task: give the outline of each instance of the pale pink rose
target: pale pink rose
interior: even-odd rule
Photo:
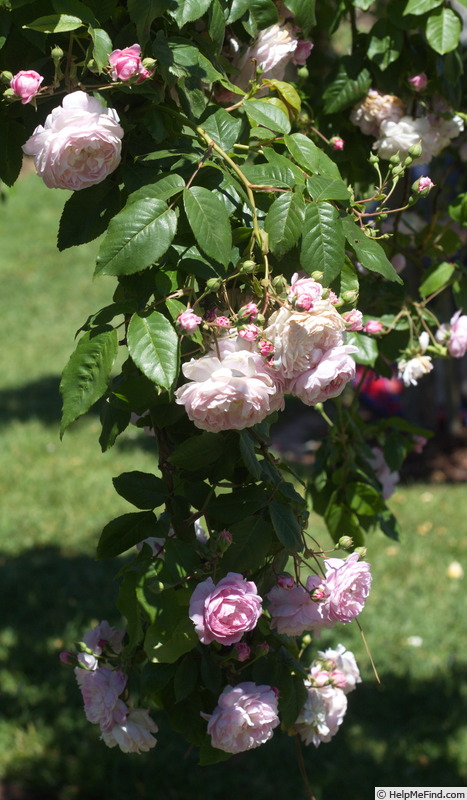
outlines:
[[[148,710],[140,708],[129,710],[127,708],[127,714],[122,722],[115,724],[108,730],[102,730],[101,738],[108,747],[112,748],[118,745],[120,749],[125,753],[138,753],[147,752],[155,746],[157,741],[152,734],[158,732],[158,727],[150,717]]]
[[[423,176],[419,178],[417,186],[417,191],[420,193],[424,191],[429,190],[434,187],[435,184],[433,183],[429,177]]]
[[[255,341],[258,337],[260,333],[260,329],[255,324],[249,324],[238,330],[238,334],[243,340],[250,342]]]
[[[373,457],[368,460],[382,486],[382,495],[384,499],[388,499],[394,493],[396,485],[399,483],[400,477],[398,471],[391,471],[384,458],[384,455],[382,449],[378,447],[372,447]]]
[[[262,598],[258,595],[256,585],[252,582],[245,580],[241,574],[230,572],[215,585],[210,577],[198,585],[191,596],[189,610],[189,615],[195,626],[196,633],[203,644],[208,644],[214,641],[226,645],[234,644],[240,641],[244,633],[254,629],[262,611]]]
[[[339,302],[339,298],[333,290],[329,290],[329,294],[328,298],[332,305],[337,305]]]
[[[293,274],[291,282],[291,289],[287,299],[299,310],[310,311],[316,301],[321,299],[323,288],[321,284],[310,277],[303,272]]]
[[[383,121],[388,120],[396,122],[403,116],[405,108],[404,104],[401,99],[393,95],[386,95],[374,89],[370,89],[367,96],[352,110],[350,117],[351,122],[359,127],[365,135],[378,136],[380,127]]]
[[[272,343],[268,341],[262,340],[261,340],[258,345],[259,350],[260,352],[263,357],[267,357],[273,354],[274,352],[274,347]]]
[[[322,668],[321,664],[317,663],[311,664],[309,675],[310,683],[314,686],[318,687],[322,687],[330,683],[331,679],[330,672]]]
[[[113,713],[120,695],[123,691],[127,682],[127,677],[123,672],[102,667],[89,671],[79,667],[75,667],[75,675],[83,697],[85,714],[88,721],[98,724],[103,728],[107,728],[113,724],[114,717]]]
[[[93,654],[82,652],[77,655],[77,661],[79,665],[86,670],[96,670],[99,666],[99,662],[98,658]]]
[[[333,150],[338,151],[342,151],[344,148],[345,144],[344,140],[341,137],[335,136],[330,139],[333,146]]]
[[[338,671],[345,676],[345,685],[338,687],[343,689],[344,693],[346,694],[355,689],[357,683],[361,683],[361,678],[354,654],[345,648],[342,644],[338,644],[335,649],[330,648],[324,651],[318,651],[318,657],[324,660],[329,661],[334,663]]]
[[[239,662],[243,662],[247,660],[250,656],[251,652],[251,649],[246,643],[240,642],[235,645],[234,649],[236,658]]]
[[[82,640],[89,650],[96,656],[101,655],[104,650],[108,648],[118,655],[122,650],[122,641],[125,635],[125,631],[111,627],[107,620],[103,621],[85,633]]]
[[[370,334],[376,334],[381,333],[384,329],[384,325],[380,321],[376,320],[368,320],[363,327],[363,332]]]
[[[430,356],[419,355],[409,360],[401,359],[398,363],[398,377],[402,379],[405,386],[417,385],[419,379],[430,372],[433,368],[432,360]]]
[[[220,327],[228,328],[232,325],[231,324],[229,320],[226,316],[221,315],[216,317],[213,321],[214,324]]]
[[[79,91],[64,96],[62,106],[56,107],[46,119],[44,127],[39,125],[22,148],[25,153],[34,156],[36,171],[48,187],[74,190],[78,190],[100,183],[118,167],[121,157],[121,141],[123,133],[118,116],[114,109],[104,107],[98,99]]]
[[[274,365],[280,375],[285,379],[295,378],[318,365],[326,351],[343,344],[345,324],[341,316],[327,299],[314,302],[311,312],[301,312],[283,307],[271,315],[268,326],[264,331],[265,338],[272,342],[275,348]]]
[[[315,367],[306,371],[291,381],[289,385],[289,391],[292,395],[297,396],[308,406],[312,406],[341,394],[346,384],[355,378],[356,364],[351,354],[357,352],[357,348],[351,345],[344,345],[332,348],[324,353],[321,359]]]
[[[343,690],[345,690],[347,683],[347,681],[345,673],[339,670],[333,670],[331,674],[331,679],[332,685]]]
[[[354,553],[344,560],[332,558],[324,559],[324,564],[326,569],[325,586],[327,599],[316,605],[323,605],[322,614],[332,622],[348,623],[361,613],[369,593],[372,580],[370,566],[367,562],[359,561],[358,553]]]
[[[279,80],[283,80],[287,65],[291,62],[297,65],[304,65],[312,50],[312,43],[308,41],[300,41],[297,37],[298,28],[292,24],[282,22],[269,27],[259,32],[258,36],[254,43],[246,50],[242,56],[236,55],[233,60],[233,64],[239,69],[239,73],[232,78],[233,82],[242,89],[248,90],[250,81],[254,76],[254,71],[252,59],[256,60],[258,66],[262,71],[262,77]]]
[[[177,318],[177,322],[182,330],[188,333],[192,333],[198,328],[202,321],[202,318],[196,315],[192,309],[187,309],[179,314]]]
[[[311,686],[309,682],[305,681],[308,686],[308,696],[304,706],[292,728],[292,732],[298,733],[305,744],[313,743],[316,748],[322,742],[328,742],[335,735],[343,720],[347,709],[347,697],[341,689],[331,685],[320,688]]]
[[[218,341],[217,348],[198,359],[193,359],[182,367],[182,372],[191,381],[175,391],[176,404],[184,405],[188,416],[198,428],[214,432],[233,429],[241,430],[260,422],[273,411],[283,408],[284,403],[283,394],[260,354],[247,350],[248,344],[240,339],[226,339]]]
[[[256,303],[252,302],[249,302],[238,311],[238,317],[241,318],[253,318],[253,319],[257,317],[259,313],[259,309]]]
[[[384,159],[389,159],[398,152],[402,161],[408,154],[408,150],[412,145],[421,144],[422,151],[421,155],[413,160],[412,165],[427,164],[445,148],[450,144],[451,140],[457,137],[464,130],[464,124],[460,115],[454,115],[447,119],[440,116],[431,115],[427,117],[416,118],[406,115],[396,122],[387,119],[381,123],[379,137],[372,147],[377,150],[380,157]]]
[[[310,596],[310,590],[322,580],[314,576],[311,582],[306,584],[308,591],[298,585],[291,588],[285,588],[279,585],[270,590],[267,596],[269,602],[268,609],[271,616],[271,628],[276,629],[279,634],[285,634],[291,636],[298,636],[305,632],[327,626],[321,611],[321,604],[312,600]]]
[[[27,104],[36,96],[44,79],[40,74],[33,70],[26,71],[22,70],[13,76],[10,82],[10,86],[16,96],[21,98],[21,104]]]
[[[408,79],[408,83],[413,87],[415,91],[419,92],[426,88],[428,81],[427,75],[423,72],[413,76]]]
[[[462,315],[461,309],[453,315],[450,321],[450,336],[448,344],[448,349],[451,356],[458,358],[464,356],[467,351],[467,315]]]
[[[343,314],[342,317],[346,324],[347,330],[354,331],[363,329],[362,316],[362,312],[357,309],[354,309],[350,311]]]
[[[112,81],[130,81],[137,78],[136,83],[140,83],[152,74],[143,66],[141,58],[141,48],[139,44],[135,44],[122,50],[117,49],[110,53],[109,58],[109,62],[112,67]]]
[[[219,698],[217,706],[211,715],[201,714],[208,722],[207,732],[211,737],[212,746],[225,752],[232,753],[238,753],[256,748],[272,738],[274,728],[278,726],[279,722],[276,693],[270,686],[256,684],[249,681],[238,684],[234,687],[226,686]]]

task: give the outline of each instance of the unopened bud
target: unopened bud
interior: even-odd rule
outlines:
[[[358,554],[361,560],[363,560],[366,558],[367,552],[367,548],[365,547],[359,547],[355,548],[354,552]]]
[[[142,62],[143,67],[147,69],[149,71],[153,71],[157,63],[155,59],[149,57],[143,59]]]
[[[74,665],[77,663],[77,659],[76,655],[72,652],[68,650],[64,650],[59,653],[59,659],[63,664],[70,665]]]
[[[250,647],[246,643],[240,642],[235,645],[234,650],[236,658],[239,662],[244,662],[250,657],[251,651]]]
[[[57,62],[61,60],[64,56],[64,52],[61,47],[60,47],[56,45],[52,48],[51,52],[51,56],[54,62]]]
[[[368,159],[368,162],[372,165],[379,163],[379,157],[375,154],[371,154]]]
[[[398,153],[397,153],[393,155],[389,158],[389,160],[390,164],[397,165],[401,164],[400,163],[400,157]]]
[[[88,70],[94,74],[99,74],[99,68],[97,64],[94,59],[90,59],[87,63],[86,66]]]
[[[232,543],[233,539],[231,533],[225,529],[217,533],[210,536],[209,543],[210,550],[217,554],[221,555],[226,552]]]
[[[340,538],[338,542],[338,547],[342,549],[349,549],[353,547],[353,541],[352,537],[346,535],[341,537]]]
[[[410,166],[411,162],[412,164],[413,159],[409,154],[405,159],[403,163],[404,163],[404,166]]]
[[[251,273],[255,271],[257,267],[256,263],[252,260],[248,259],[240,263],[239,268],[239,272],[242,273]]]
[[[295,586],[295,582],[293,578],[289,575],[286,574],[278,576],[277,583],[280,587],[287,590],[291,590]]]
[[[255,649],[255,653],[260,656],[264,656],[268,654],[270,649],[270,648],[267,642],[262,642],[257,645]]]
[[[297,76],[303,79],[307,79],[309,76],[309,71],[307,67],[306,66],[302,66],[297,69]]]
[[[348,290],[343,293],[341,297],[342,297],[342,299],[345,303],[352,304],[356,302],[358,298],[358,291],[356,290]]]
[[[408,149],[408,154],[414,158],[419,158],[422,154],[422,148],[421,143],[417,143],[413,145]]]
[[[12,78],[13,80],[13,75],[11,72],[7,71],[4,71],[0,72],[0,78],[1,82],[10,85]]]
[[[316,281],[321,283],[322,282],[324,278],[324,274],[322,271],[316,270],[311,273],[311,278]]]
[[[3,97],[6,98],[11,98],[15,97],[15,94],[13,90],[14,89],[8,88],[3,92]]]
[[[206,285],[206,286],[209,291],[218,291],[222,284],[222,279],[218,278],[212,278],[207,280]]]
[[[287,285],[285,278],[282,275],[278,275],[273,279],[272,284],[275,290],[279,292],[280,292],[284,291]]]

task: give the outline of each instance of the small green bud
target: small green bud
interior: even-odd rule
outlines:
[[[349,536],[345,535],[345,536],[340,537],[339,541],[338,539],[337,547],[343,549],[349,549],[353,547],[353,539]]]
[[[8,98],[14,98],[15,96],[13,89],[9,88],[7,88],[3,93],[3,97]]]
[[[99,69],[94,59],[90,59],[87,63],[87,69],[94,74],[99,74]]]
[[[298,77],[302,79],[307,79],[309,76],[309,71],[307,67],[303,66],[298,68],[297,73]]]
[[[379,157],[375,154],[370,154],[369,159],[368,157],[368,162],[372,165],[379,163]]]
[[[422,147],[420,143],[418,143],[413,145],[409,148],[408,153],[413,159],[418,158],[422,155]]]
[[[0,73],[0,78],[1,82],[9,85],[14,75],[10,72],[5,70]]]
[[[346,303],[351,304],[356,303],[358,299],[359,294],[357,290],[350,290],[343,292],[341,296],[343,301]]]
[[[59,62],[64,56],[64,52],[61,47],[60,47],[56,45],[52,48],[51,52],[51,56],[54,62]]]
[[[409,155],[405,158],[404,162],[404,166],[410,166],[411,162],[412,164],[413,158]]]
[[[252,260],[248,259],[240,263],[239,268],[239,272],[242,273],[254,273],[257,267],[256,263]]]
[[[154,71],[156,64],[157,63],[155,59],[149,57],[143,59],[142,62],[143,67],[144,67],[150,71]]]
[[[311,277],[314,278],[312,279],[318,282],[322,282],[324,278],[324,273],[321,271],[315,271],[311,273]]]
[[[389,160],[390,164],[397,165],[401,164],[400,163],[400,158],[399,153],[397,153],[392,156],[391,156]]]
[[[218,291],[220,288],[222,284],[222,279],[218,278],[211,278],[206,282],[206,286],[209,291]]]
[[[358,547],[353,551],[359,555],[361,560],[363,560],[366,558],[367,552],[367,548],[365,547]]]
[[[283,275],[278,275],[273,279],[272,284],[275,290],[280,293],[280,292],[284,291],[287,285],[287,283]]]

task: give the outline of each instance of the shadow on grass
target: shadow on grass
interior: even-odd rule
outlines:
[[[3,629],[0,633],[0,668],[2,675],[2,725],[7,737],[0,745],[4,752],[10,751],[3,780],[27,791],[24,800],[123,800],[230,800],[241,793],[256,800],[269,800],[273,796],[290,796],[297,800],[305,800],[292,740],[279,733],[269,745],[235,757],[228,762],[203,768],[197,766],[195,753],[167,727],[162,714],[156,718],[160,727],[157,749],[146,755],[126,756],[99,743],[97,728],[86,722],[72,671],[59,663],[58,651],[78,640],[93,618],[107,618],[115,624],[116,563],[96,562],[82,554],[66,556],[56,547],[29,550],[14,558],[0,558],[0,602],[3,613]],[[453,755],[453,742],[461,726],[462,698],[460,693],[461,675],[454,668],[425,682],[391,673],[384,675],[382,687],[368,681],[349,697],[349,711],[341,730],[331,743],[303,750],[312,786],[319,800],[365,800],[373,797],[373,786],[460,786],[463,782]]]

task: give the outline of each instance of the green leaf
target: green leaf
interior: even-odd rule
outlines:
[[[433,50],[439,54],[443,55],[456,49],[459,43],[460,36],[462,29],[462,24],[458,15],[449,8],[443,8],[430,15],[426,24],[426,32],[427,40]]]
[[[456,270],[456,266],[454,263],[446,262],[442,262],[442,263],[433,267],[428,270],[428,274],[425,275],[421,284],[420,283],[419,291],[422,298],[425,298],[435,292],[449,285],[450,281]]]
[[[232,239],[229,216],[222,202],[206,188],[197,186],[184,190],[184,205],[188,220],[196,240],[201,249],[209,256],[226,267],[229,263],[232,246]]]
[[[287,134],[291,130],[290,122],[286,114],[279,108],[265,100],[249,100],[244,102],[243,107],[250,118],[259,125],[276,132]]]
[[[342,220],[345,236],[351,248],[353,249],[358,260],[365,268],[373,272],[377,272],[387,279],[402,284],[403,282],[389,260],[380,244],[366,235],[350,217],[346,216]]]
[[[273,540],[273,531],[271,526],[261,517],[250,516],[230,526],[229,530],[233,540],[231,545],[223,556],[222,563],[226,570],[242,573],[251,568],[251,564],[261,565],[267,556]]]
[[[226,752],[213,747],[212,745],[210,736],[206,736],[199,748],[199,766],[206,766],[227,760],[230,756],[230,754]]]
[[[190,651],[198,644],[199,640],[193,624],[188,615],[188,604],[189,598],[183,590],[172,590],[165,591],[157,597],[156,617],[153,623],[148,629],[145,640],[145,648],[148,658],[152,661],[158,663],[175,663],[181,656]]]
[[[294,14],[294,23],[301,29],[302,33],[306,36],[311,28],[313,28],[316,24],[316,13],[315,15],[316,0],[288,0],[286,8]]]
[[[252,476],[256,480],[260,480],[261,476],[261,466],[258,461],[252,437],[246,429],[239,432],[240,450],[243,462]]]
[[[232,0],[229,4],[227,8],[229,15],[227,19],[227,24],[231,24],[236,21],[248,11],[250,2],[247,0]]]
[[[178,8],[175,9],[169,8],[169,12],[180,28],[188,22],[193,22],[200,19],[206,12],[211,4],[212,0],[184,0],[178,3]]]
[[[403,12],[404,17],[409,14],[417,15],[422,15],[431,11],[442,4],[444,0],[408,0],[408,1]]]
[[[60,384],[60,391],[63,402],[60,436],[62,437],[67,427],[90,408],[107,390],[109,385],[111,372],[118,350],[118,338],[117,331],[111,328],[105,329],[95,329],[83,335],[64,369]]]
[[[338,503],[334,493],[324,515],[325,521],[333,541],[338,542],[341,536],[351,536],[355,546],[364,546],[364,534],[356,514],[345,505]]]
[[[208,28],[208,32],[216,51],[220,51],[224,41],[226,24],[223,9],[219,0],[213,0],[210,8]]]
[[[278,13],[276,5],[270,0],[250,0],[248,4],[248,9],[258,30],[266,28],[275,24],[278,20]]]
[[[268,505],[268,509],[274,530],[278,539],[289,553],[294,553],[299,551],[303,548],[302,531],[297,519],[290,506],[283,503],[277,500],[272,500]]]
[[[219,434],[208,432],[204,432],[199,435],[191,437],[182,442],[168,458],[169,463],[182,469],[190,471],[197,471],[201,465],[206,466],[215,462],[225,453],[225,438]]]
[[[221,148],[227,151],[231,149],[238,139],[241,127],[241,119],[236,119],[223,108],[219,108],[216,112],[205,119],[202,124],[202,127]]]
[[[102,428],[99,438],[99,442],[102,452],[105,452],[113,446],[117,438],[127,427],[130,421],[130,412],[116,407],[107,400],[102,405],[100,417]]]
[[[80,0],[52,0],[52,5],[55,12],[60,15],[65,14],[74,16],[87,23],[92,26],[98,27],[99,23],[94,14],[86,4]]]
[[[85,188],[72,194],[65,203],[60,220],[57,242],[58,249],[62,251],[66,248],[83,244],[91,241],[105,232],[111,219],[120,210],[120,194],[118,188],[112,180],[105,180],[99,184]]]
[[[238,522],[246,517],[255,513],[266,506],[268,502],[268,497],[264,489],[260,486],[249,486],[228,494],[220,495],[212,500],[209,504],[209,516],[222,523],[224,526]]]
[[[340,272],[344,264],[345,254],[345,240],[341,222],[337,209],[329,203],[309,204],[306,209],[300,258],[300,265],[310,274],[315,270],[321,270],[324,275],[324,285],[328,286]]]
[[[285,193],[276,198],[272,204],[265,219],[264,227],[269,236],[269,245],[271,252],[279,258],[291,249],[298,241],[302,233],[305,214],[305,204],[301,194],[291,193]]]
[[[401,52],[404,40],[402,32],[388,20],[384,19],[379,19],[372,28],[369,35],[369,40],[367,53],[370,60],[372,61],[383,71],[392,63],[397,60]]]
[[[464,227],[467,226],[467,192],[459,195],[449,206],[449,214],[452,219],[459,223]]]
[[[179,366],[179,339],[170,321],[159,312],[154,311],[146,315],[134,314],[130,322],[127,335],[128,349],[133,360],[146,377],[162,388],[169,390],[177,378]]]
[[[344,292],[354,291],[358,295],[359,287],[359,281],[357,272],[354,266],[348,257],[346,256],[341,273],[340,288],[340,295],[342,296]]]
[[[380,492],[368,484],[361,482],[355,482],[347,485],[345,491],[347,502],[349,506],[356,514],[366,516],[372,516],[385,509],[385,504]]]
[[[195,688],[198,678],[198,663],[187,655],[181,661],[176,670],[174,680],[174,691],[176,702],[183,700],[192,693]]]
[[[111,220],[107,234],[99,250],[95,275],[126,275],[135,273],[157,261],[168,249],[175,235],[177,224],[177,216],[174,210],[168,208],[165,202],[155,199],[142,199],[129,204]]]
[[[335,178],[334,179],[317,175],[314,175],[308,179],[306,185],[311,197],[317,202],[324,200],[348,201],[350,197],[349,191],[343,180]]]
[[[103,68],[109,64],[108,57],[113,48],[112,42],[106,31],[100,28],[94,28],[90,26],[88,29],[92,39],[93,43],[92,55],[100,74],[103,70]]]
[[[152,510],[164,504],[167,492],[165,484],[163,480],[150,473],[146,473],[139,471],[134,471],[130,472],[126,472],[112,479],[113,484],[118,494],[139,509]]]
[[[106,525],[101,534],[97,548],[97,557],[98,559],[115,557],[126,551],[148,537],[158,536],[159,531],[156,518],[152,511],[143,511],[125,514],[116,518]]]
[[[145,185],[130,194],[127,201],[127,207],[134,202],[151,198],[156,198],[162,201],[169,199],[174,195],[181,192],[185,186],[185,181],[181,176],[175,173],[169,173],[153,183]]]
[[[346,344],[352,345],[358,348],[358,352],[352,354],[352,357],[357,363],[369,366],[374,366],[376,360],[379,354],[377,342],[374,338],[354,331],[348,331],[346,337]]]
[[[299,112],[301,107],[301,100],[300,96],[294,87],[289,83],[280,80],[265,78],[267,79],[263,79],[266,84],[275,88],[283,102],[287,104],[297,112]]]
[[[273,176],[276,170],[285,178],[287,178],[286,183],[287,188],[294,184],[303,187],[306,180],[304,173],[290,158],[276,152],[272,146],[264,146],[263,153],[269,164],[272,169]],[[264,169],[267,165],[261,165]]]
[[[23,25],[22,28],[30,29],[46,33],[61,33],[71,31],[83,26],[83,23],[81,19],[75,16],[64,14],[57,14],[40,17],[27,25]]]
[[[308,172],[315,173],[334,179],[341,179],[338,167],[331,159],[304,134],[297,133],[284,137],[285,144],[295,161]]]
[[[353,105],[366,95],[371,85],[371,77],[369,71],[365,68],[356,74],[356,77],[350,77],[348,70],[348,64],[343,61],[340,65],[336,78],[332,81],[323,94],[324,104],[324,110],[326,114],[335,114]]]
[[[25,139],[25,130],[23,125],[12,119],[5,114],[0,114],[0,179],[8,186],[12,186],[18,177],[22,166],[23,154],[20,145]]]
[[[136,25],[138,41],[144,47],[150,36],[151,25],[154,19],[163,15],[169,8],[172,4],[172,0],[142,0],[128,0],[128,11],[130,18]]]

